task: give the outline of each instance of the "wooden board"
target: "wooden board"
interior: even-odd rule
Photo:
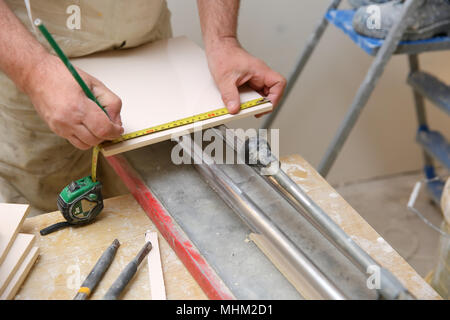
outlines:
[[[0,204],[0,265],[4,260],[9,250],[15,239],[19,229],[25,218],[27,214],[29,209],[29,205],[13,204]]]
[[[35,237],[34,235],[19,233],[16,238],[7,255],[4,261],[0,266],[0,295],[6,288],[6,287],[16,271],[20,266],[23,261],[29,252],[33,243],[34,243]]]
[[[17,292],[29,273],[32,267],[37,259],[39,255],[39,250],[37,247],[33,247],[30,251],[13,276],[5,290],[0,296],[0,300],[10,300],[14,298]]]
[[[104,200],[105,208],[94,223],[80,228],[71,228],[62,230],[44,237],[39,235],[39,230],[62,219],[60,212],[55,212],[25,219],[22,232],[35,234],[37,238],[36,245],[40,247],[40,257],[15,299],[49,299],[53,300],[62,299],[72,299],[76,293],[81,283],[88,274],[100,256],[116,237],[122,243],[109,269],[90,299],[101,299],[123,269],[142,247],[144,234],[148,230],[157,232],[156,228],[139,205],[130,194],[118,197]],[[167,299],[206,299],[206,296],[162,236],[158,232],[161,257],[167,295]],[[143,300],[151,299],[149,282],[148,263],[141,263],[137,273],[126,288],[120,299]]]
[[[308,162],[298,155],[294,155],[281,158],[282,165],[281,168],[336,222],[357,244],[377,261],[381,265],[392,272],[398,279],[413,295],[419,299],[442,299],[439,295],[407,262],[374,230],[336,191]]]
[[[132,132],[214,110],[224,107],[220,94],[209,71],[205,54],[202,49],[193,42],[185,37],[181,37],[154,43],[131,49],[106,52],[83,58],[74,59],[73,63],[102,81],[106,85],[122,99],[123,105],[121,115],[126,134]],[[185,134],[201,128],[197,125],[191,124],[127,141],[104,148],[103,153],[108,156],[138,148],[150,144],[169,139],[174,135]],[[236,119],[272,110],[272,105],[267,103],[240,112],[238,115],[226,115],[200,122],[203,129],[221,124]],[[262,97],[251,89],[244,89],[241,93],[241,102],[245,102]]]
[[[147,232],[144,240],[152,242],[152,249],[148,255],[147,262],[148,260],[149,277],[151,296],[152,300],[166,300],[166,295],[163,275],[159,247],[158,234],[155,232]]]

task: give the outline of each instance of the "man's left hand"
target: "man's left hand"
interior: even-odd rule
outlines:
[[[276,107],[281,98],[286,85],[286,81],[284,77],[270,68],[261,60],[253,56],[243,49],[235,38],[227,38],[222,41],[217,42],[212,46],[207,47],[207,54],[210,71],[221,93],[223,101],[231,114],[235,114],[239,112],[241,102],[238,89],[242,85],[246,84],[266,98]],[[257,117],[264,115],[260,114]]]

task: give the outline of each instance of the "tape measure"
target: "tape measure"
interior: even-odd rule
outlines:
[[[213,118],[228,114],[228,110],[224,108],[189,117],[153,127],[126,134],[115,140],[107,142],[98,146],[93,149],[91,175],[78,180],[74,181],[64,188],[58,197],[57,204],[66,221],[54,224],[40,231],[42,235],[48,234],[65,227],[72,225],[86,224],[93,220],[103,209],[103,200],[101,192],[102,184],[96,180],[98,158],[100,150],[105,146],[118,143],[146,135]],[[41,21],[38,18],[34,23],[38,28],[77,82],[88,98],[95,102],[109,118],[107,111],[99,102],[91,90],[83,80],[52,36]],[[242,110],[268,102],[265,98],[260,98],[242,104],[240,109]]]
[[[145,129],[122,135],[120,138],[110,141],[105,142],[93,148],[91,177],[94,182],[96,181],[96,176],[98,157],[100,150],[105,147],[122,142],[136,138],[163,131],[198,122],[229,114],[228,108],[221,108],[216,110],[215,110],[192,116],[170,122]],[[240,110],[244,110],[253,107],[267,103],[269,100],[265,98],[259,98],[241,104]]]
[[[96,178],[99,152],[103,147],[162,131],[210,119],[229,114],[227,107],[192,116],[123,135],[118,139],[100,144],[93,149],[91,175],[73,182],[63,189],[58,197],[57,202],[58,207],[66,221],[54,224],[42,230],[40,235],[45,235],[66,227],[74,225],[81,225],[89,223],[96,218],[103,208],[103,198],[101,193],[102,185]],[[240,110],[244,110],[256,106],[269,102],[266,98],[259,98],[241,104]]]

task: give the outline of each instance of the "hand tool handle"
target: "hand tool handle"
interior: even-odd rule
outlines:
[[[137,262],[133,260],[133,261],[128,264],[125,268],[120,275],[109,289],[103,298],[103,300],[117,300],[124,289],[135,274],[137,271],[137,266],[138,268]]]
[[[140,264],[145,257],[149,253],[152,248],[151,242],[147,242],[135,258],[128,264],[107,292],[103,298],[103,300],[117,300],[124,289],[130,281],[137,271],[137,269]]]
[[[81,286],[78,292],[74,298],[74,300],[83,300],[87,299],[96,287],[105,273],[108,269],[111,264],[120,245],[120,243],[116,238],[113,242],[105,251],[101,256],[85,280]]]
[[[65,228],[71,226],[71,224],[67,222],[60,222],[52,225],[41,230],[40,229],[40,234],[43,236],[47,235],[63,228]]]
[[[35,25],[41,32],[55,52],[70,72],[73,76],[84,92],[88,98],[95,102],[103,111],[109,118],[109,115],[105,109],[98,101],[95,96],[81,77],[62,50],[47,29],[40,19],[36,19],[34,23]]]

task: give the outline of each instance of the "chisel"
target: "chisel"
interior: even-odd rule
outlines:
[[[107,292],[103,298],[103,300],[117,300],[124,289],[130,281],[137,271],[137,269],[140,264],[150,251],[152,248],[151,242],[147,242],[138,254],[125,268]]]
[[[83,300],[87,299],[96,287],[107,270],[111,264],[114,258],[120,243],[116,238],[113,242],[105,251],[101,256],[85,280],[81,286],[73,300]]]

